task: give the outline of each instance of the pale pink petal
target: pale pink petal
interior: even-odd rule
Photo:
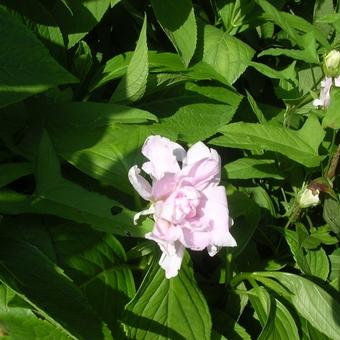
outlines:
[[[149,136],[146,140],[142,149],[143,155],[148,158],[150,162],[143,163],[142,169],[147,173],[154,179],[159,179],[163,177],[165,173],[176,173],[180,171],[180,167],[177,161],[182,161],[185,156],[186,152],[179,144],[175,143],[164,137],[158,136]]]
[[[168,248],[169,244],[174,242],[178,240],[181,236],[182,232],[181,228],[179,228],[173,225],[169,222],[161,218],[157,218],[152,232],[145,235],[146,238],[156,241],[160,246],[165,248],[163,249],[169,252],[171,251]]]
[[[152,187],[152,195],[154,200],[156,201],[164,199],[168,196],[174,191],[177,184],[177,180],[175,174],[169,173],[165,173],[163,177],[160,179],[155,181]]]
[[[144,178],[140,175],[141,170],[139,169],[137,165],[136,165],[132,167],[131,167],[128,173],[128,177],[130,182],[134,188],[142,198],[146,200],[150,200],[151,199],[151,195],[152,189],[150,183]]]
[[[175,245],[176,251],[174,254],[168,254],[167,252],[163,252],[159,262],[159,264],[165,271],[165,275],[167,279],[169,279],[177,276],[180,269],[184,253],[184,246],[182,245],[178,242],[177,241]]]
[[[211,246],[208,250],[212,253],[216,252],[216,247],[220,247],[227,246],[232,247],[236,246],[236,242],[232,236],[229,231],[230,225],[230,220],[225,191],[225,187],[221,186],[209,188],[203,191],[207,198],[206,204],[203,209],[205,213],[205,217],[211,220],[213,224],[213,228],[211,232]]]
[[[181,239],[182,244],[187,248],[198,251],[202,250],[211,244],[211,232],[209,231],[198,231],[193,228],[192,229],[184,228],[183,229],[183,236]]]
[[[314,106],[321,107],[325,108],[329,106],[330,100],[330,90],[333,83],[332,78],[330,77],[325,77],[323,81],[321,83],[320,95],[319,100],[314,100],[313,103]]]
[[[180,174],[180,178],[187,177],[186,181],[197,188],[197,189],[202,190],[208,186],[213,186],[218,184],[220,180],[220,175],[221,163],[219,155],[217,154],[216,150],[208,148],[205,144],[201,142],[197,142],[189,149],[186,156],[183,161],[183,165],[182,170]]]
[[[197,190],[203,190],[207,187],[212,187],[218,185],[220,179],[221,169],[220,162],[215,159],[211,158],[207,158],[200,160],[195,163],[188,165],[184,167],[179,175],[179,180],[182,186],[190,185],[194,186]]]
[[[189,149],[186,156],[183,161],[183,165],[185,166],[187,165],[191,165],[203,159],[209,158],[219,161],[219,156],[215,150],[213,149],[209,149],[205,144],[201,142],[197,142],[189,148]]]
[[[139,212],[136,215],[135,213],[134,220],[134,224],[136,225],[138,221],[141,216],[149,215],[154,213],[155,209],[153,205],[152,204],[149,208]]]

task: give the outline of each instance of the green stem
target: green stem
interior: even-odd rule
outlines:
[[[233,288],[237,287],[242,281],[247,280],[250,278],[250,274],[248,273],[243,273],[236,275],[230,282],[230,286]]]

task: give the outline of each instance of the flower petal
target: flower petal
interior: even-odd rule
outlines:
[[[183,236],[181,240],[181,241],[185,246],[187,248],[198,251],[202,250],[210,245],[211,241],[211,232],[209,231],[198,231],[193,228],[183,228]]]
[[[140,217],[143,216],[153,214],[155,210],[154,205],[152,205],[147,209],[143,210],[139,212],[134,215],[134,224],[136,225]]]
[[[182,245],[178,242],[177,241],[175,245],[176,251],[174,254],[169,255],[167,252],[163,252],[161,257],[159,261],[159,265],[165,270],[165,275],[167,279],[169,279],[177,276],[178,272],[180,269],[184,253],[184,246]]]
[[[160,180],[156,180],[153,184],[152,189],[152,196],[155,201],[161,200],[165,198],[171,194],[174,190],[177,184],[177,180],[175,174],[170,173],[166,173]]]
[[[143,170],[155,179],[159,179],[163,177],[165,173],[176,173],[180,171],[178,161],[182,161],[186,154],[185,150],[179,144],[175,143],[164,137],[158,136],[149,136],[146,140],[142,149],[143,155],[149,159],[149,162],[144,163],[142,167]]]
[[[221,169],[221,163],[220,158],[216,151],[205,146],[202,142],[198,142],[191,147],[187,153],[187,157],[183,161],[183,167],[179,177],[182,178],[183,185],[189,184],[195,186],[197,189],[202,190],[209,186],[215,186],[219,183],[220,179]]]
[[[183,164],[184,166],[191,165],[203,159],[214,159],[219,162],[220,162],[220,158],[216,151],[216,150],[208,148],[205,144],[201,142],[196,143],[190,147],[185,158],[184,157]]]
[[[209,255],[214,254],[218,251],[218,247],[228,246],[233,247],[237,245],[235,240],[232,236],[229,231],[230,225],[230,220],[225,191],[225,187],[221,186],[214,187],[208,188],[203,191],[207,198],[206,204],[203,209],[205,214],[205,217],[210,219],[213,223],[213,227],[210,233],[211,237],[211,243],[209,248],[208,246]]]
[[[329,106],[330,100],[330,90],[333,83],[332,78],[330,77],[325,77],[321,83],[320,97],[319,100],[314,100],[313,103],[314,106],[321,106],[325,108]]]
[[[136,165],[132,167],[131,167],[128,173],[128,177],[130,182],[134,188],[139,194],[142,198],[146,200],[150,200],[151,198],[152,189],[150,183],[144,178],[140,175],[141,170],[139,169],[137,165]]]

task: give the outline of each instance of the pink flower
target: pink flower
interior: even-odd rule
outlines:
[[[197,142],[186,152],[180,145],[160,136],[150,136],[146,140],[142,149],[143,155],[149,160],[142,165],[142,170],[149,175],[152,181],[152,185],[140,174],[141,170],[135,165],[129,171],[129,180],[141,197],[151,202],[151,206],[135,215],[135,223],[141,215],[153,214],[155,222],[153,231],[145,235],[146,238],[156,241],[163,252],[159,264],[166,272],[166,278],[176,277],[180,268],[185,248],[199,251],[207,248],[209,255],[214,256],[222,246],[236,246],[236,242],[229,231],[232,221],[229,217],[225,188],[219,185],[221,164],[219,156],[215,150],[210,149],[201,142]]]
[[[333,78],[331,77],[327,76],[321,81],[320,98],[313,101],[313,105],[317,107],[327,108],[329,106],[330,102],[330,91],[333,84]],[[336,87],[340,87],[340,76],[334,78],[334,84]]]

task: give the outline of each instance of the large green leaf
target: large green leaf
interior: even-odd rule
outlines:
[[[0,212],[10,214],[34,213],[55,215],[80,223],[90,224],[94,229],[126,236],[142,237],[153,228],[150,220],[145,220],[142,226],[133,226],[133,220],[134,212],[125,208],[119,203],[99,193],[89,191],[82,187],[72,182],[65,179],[61,176],[58,159],[46,133],[43,133],[41,141],[35,169],[36,185],[36,190],[34,194],[30,196],[10,191],[4,191],[0,192]]]
[[[44,46],[27,27],[12,17],[2,8],[0,8],[0,28],[1,32],[0,43],[4,52],[0,57],[1,70],[0,71],[0,107],[19,101],[34,94],[41,92],[58,85],[77,81],[74,77],[60,66],[56,62],[49,54],[48,50]]]
[[[340,277],[340,248],[337,248],[336,250],[332,252],[333,253],[329,255],[329,258],[331,266],[330,279],[331,280],[339,279]]]
[[[136,235],[135,232],[143,234],[143,228],[139,227],[134,227],[132,222],[133,212],[123,208],[118,202],[98,193],[88,191],[80,186],[68,181],[61,177],[58,160],[47,133],[43,132],[40,144],[36,165],[35,175],[37,184],[35,193],[32,201],[33,209],[40,211],[47,210],[45,211],[81,223],[87,223],[100,230],[125,235],[129,234]],[[118,213],[114,214],[111,209],[118,209]]]
[[[6,217],[3,221],[3,227],[0,235],[24,241],[37,248],[63,269],[76,285],[102,320],[110,327],[114,335],[120,336],[119,320],[125,305],[135,293],[134,282],[131,272],[127,265],[125,252],[119,241],[111,234],[94,231],[90,227],[70,222],[66,223],[57,221],[53,218],[41,218],[37,216],[27,216],[23,217]]]
[[[197,36],[197,29],[194,11],[191,0],[151,0],[152,7],[160,24],[178,52],[186,67],[190,62],[196,48]]]
[[[109,0],[100,0],[84,1],[80,0],[64,1],[55,1],[47,0],[47,6],[55,19],[64,35],[67,36],[68,44],[68,48],[72,47],[90,31],[95,27],[102,18],[109,6],[111,1]]]
[[[28,0],[23,2],[19,0],[2,0],[1,3],[6,5],[7,7],[15,10],[18,14],[18,16],[26,26],[36,33],[36,34],[49,50],[53,56],[60,60],[64,61],[65,55],[63,35],[54,18],[50,10],[52,9],[45,7],[43,3],[38,0]]]
[[[219,128],[230,121],[235,113],[241,101],[242,97],[238,94],[224,87],[210,86],[204,86],[191,83],[187,83],[183,86],[179,86],[168,91],[164,94],[151,99],[142,106],[153,112],[157,113],[161,116],[166,115],[170,117],[162,118],[160,126],[164,131],[175,132],[180,140],[192,143],[205,139],[215,134]]]
[[[331,98],[329,107],[327,109],[323,119],[322,124],[325,127],[329,127],[335,129],[339,129],[340,127],[340,113],[338,107],[339,109],[340,101],[340,90],[336,88],[333,88],[331,92]]]
[[[340,305],[338,301],[317,284],[303,277],[293,274],[281,272],[258,272],[251,275],[256,279],[262,282],[266,285],[267,281],[262,279],[272,278],[278,281],[281,288],[288,290],[291,294],[285,296],[301,315],[313,326],[321,332],[332,339],[336,339],[340,333],[340,325],[339,321],[340,309]],[[279,294],[281,294],[281,290],[279,289],[275,291]],[[275,289],[275,286],[272,285],[268,288]]]
[[[146,17],[145,17],[136,48],[132,56],[126,71],[126,73],[118,85],[110,100],[113,102],[117,102],[124,101],[133,102],[138,100],[143,97],[146,87],[148,75],[148,58],[147,35],[146,31],[147,29],[147,21]]]
[[[31,163],[26,163],[20,162],[22,163],[11,163],[1,164],[0,167],[0,187],[6,186],[8,184],[16,180],[21,177],[31,174],[33,172]]]
[[[291,251],[297,264],[304,273],[310,275],[317,277],[323,280],[327,280],[329,273],[329,262],[326,254],[323,248],[312,250],[307,250],[302,247],[304,240],[308,237],[308,233],[303,226],[297,225],[297,232],[290,230],[284,230],[284,234]]]
[[[244,42],[213,26],[207,25],[204,28],[204,48],[203,61],[209,64],[231,84],[233,84],[241,75],[247,67],[254,54],[254,50]]]
[[[233,248],[232,252],[235,257],[239,256],[244,250],[254,234],[258,225],[261,216],[259,208],[255,202],[243,193],[237,191],[228,197],[228,202],[230,213],[230,217],[232,217],[234,221],[234,225],[232,227],[231,232],[237,243],[237,247]]]
[[[158,263],[154,262],[143,281],[136,295],[126,307],[126,313],[124,321],[126,331],[129,337],[136,339],[198,339],[209,339],[211,330],[211,320],[209,310],[204,297],[197,286],[188,260],[188,256],[185,256],[181,269],[177,277],[170,279],[165,278],[164,270],[159,267]]]
[[[239,158],[241,159],[225,164],[224,168],[227,174],[228,179],[239,179],[262,178],[268,178],[283,179],[284,177],[283,175],[276,165],[276,161],[269,159],[245,158]]]
[[[39,318],[28,308],[16,306],[11,300],[16,296],[9,288],[2,284],[0,287],[0,321],[1,319],[0,334],[2,339],[4,334],[13,340],[19,340],[23,339],[28,340],[34,340],[38,339],[45,340],[67,340],[72,338],[61,328],[57,327],[46,320]]]
[[[265,13],[265,18],[269,19],[282,28],[288,35],[292,42],[304,48],[304,47],[308,48],[307,43],[299,34],[298,31],[309,32],[314,35],[317,40],[324,46],[328,47],[329,43],[323,33],[317,29],[314,25],[308,22],[308,21],[297,15],[292,15],[292,14],[280,11],[273,5],[269,1],[265,0],[256,0],[257,4],[259,4]]]
[[[0,280],[11,288],[21,297],[29,302],[45,317],[52,323],[63,328],[71,337],[79,339],[104,339],[104,326],[100,321],[78,289],[62,272],[59,268],[46,257],[40,250],[25,242],[12,239],[11,238],[1,237],[2,246],[0,250]]]
[[[149,126],[137,125],[116,125],[100,126],[83,124],[76,129],[70,124],[64,124],[56,118],[48,124],[48,130],[58,153],[68,161],[85,173],[99,180],[104,184],[113,186],[122,191],[131,194],[133,190],[127,176],[129,169],[134,165],[140,163],[141,159],[141,155],[140,150],[145,140],[151,133]]]
[[[116,123],[142,123],[150,121],[157,121],[157,117],[149,112],[136,108],[122,105],[107,103],[85,102],[67,102],[63,103],[58,103],[45,106],[40,106],[40,108],[48,118],[48,126],[52,129],[72,129],[74,130],[88,128],[90,127],[94,129],[103,129],[103,133],[105,128]]]
[[[270,48],[266,50],[261,52],[258,56],[263,56],[268,55],[275,56],[284,55],[289,57],[295,60],[301,60],[307,63],[319,63],[319,58],[317,53],[317,49],[316,42],[314,36],[310,33],[305,33],[307,34],[303,37],[300,38],[305,41],[304,46],[305,44],[306,48],[302,50],[292,49],[274,48]]]
[[[249,291],[249,299],[263,328],[261,333],[258,339],[268,340],[271,339],[284,339],[288,333],[289,335],[289,339],[293,339],[300,340],[298,329],[293,317],[285,306],[277,299],[269,295],[269,293],[262,287],[257,287]]]
[[[243,148],[257,151],[263,149],[278,152],[295,161],[308,167],[313,167],[318,166],[323,157],[319,155],[318,148],[324,137],[325,133],[316,117],[311,115],[300,130],[296,131],[282,127],[268,124],[264,125],[240,122],[227,125],[218,130],[224,135],[210,140],[210,144],[236,148]]]
[[[109,325],[112,330],[113,334],[120,335],[119,321],[125,305],[133,296],[135,292],[134,282],[131,271],[126,265],[126,256],[123,247],[113,235],[96,232],[84,226],[68,223],[67,224],[49,229],[58,262],[58,263],[73,280],[82,292],[98,315]]]

